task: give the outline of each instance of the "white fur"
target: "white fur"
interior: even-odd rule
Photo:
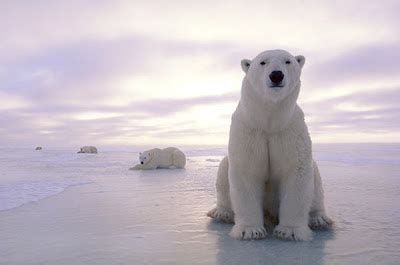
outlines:
[[[97,148],[93,146],[83,146],[85,147],[81,147],[80,149],[81,150],[77,152],[79,153],[98,153]]]
[[[145,151],[139,155],[140,164],[139,164],[134,167],[130,169],[137,170],[142,169],[142,170],[162,168],[168,168],[173,167],[180,168],[184,168],[186,163],[186,159],[185,155],[182,151],[177,148],[173,147],[167,147],[169,148],[161,149],[157,148]]]
[[[207,214],[211,217],[221,219],[222,221],[235,223],[231,233],[234,238],[243,239],[263,239],[267,234],[264,227],[264,215],[267,215],[280,222],[274,229],[274,235],[279,238],[291,240],[307,240],[311,238],[312,233],[309,227],[314,228],[326,228],[332,224],[325,212],[323,191],[320,175],[316,164],[312,158],[312,144],[304,118],[304,114],[296,102],[299,94],[301,69],[305,61],[303,56],[294,56],[283,50],[264,51],[251,61],[246,59],[242,61],[242,68],[246,74],[243,80],[240,100],[237,108],[232,117],[228,150],[228,157],[222,160],[220,166],[217,178],[217,206]],[[282,71],[284,78],[282,82],[282,87],[273,87],[268,75],[273,71]]]

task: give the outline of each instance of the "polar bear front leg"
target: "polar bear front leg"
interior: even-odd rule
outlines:
[[[324,204],[324,193],[322,185],[322,182],[319,170],[316,162],[314,160],[313,163],[314,185],[314,195],[309,216],[309,227],[314,230],[322,230],[327,229],[331,227],[334,222],[327,216]]]
[[[137,164],[137,165],[129,169],[132,170],[152,170],[157,169],[157,166],[156,165],[144,164]]]
[[[308,226],[309,213],[312,201],[313,191],[313,181],[311,160],[308,166],[303,164],[295,171],[294,175],[290,175],[284,178],[280,183],[280,200],[279,221],[279,225],[274,228],[274,235],[279,238],[287,240],[310,240],[312,236],[312,232]]]
[[[262,239],[266,237],[267,233],[264,227],[263,204],[265,185],[265,175],[261,174],[259,164],[246,161],[248,164],[244,165],[243,161],[240,163],[230,160],[229,161],[229,178],[231,201],[234,213],[235,224],[230,234],[233,238],[246,240],[257,239]],[[266,162],[264,162],[265,167]]]
[[[234,214],[232,210],[229,191],[228,168],[228,157],[224,157],[220,163],[217,175],[216,185],[217,193],[217,203],[216,207],[211,210],[207,213],[207,216],[214,218],[226,223],[234,223]]]
[[[142,169],[142,165],[140,164],[139,164],[135,165],[135,166],[130,168],[130,170],[141,170]]]

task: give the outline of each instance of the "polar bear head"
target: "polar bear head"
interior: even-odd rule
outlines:
[[[142,153],[139,153],[139,156],[140,164],[146,164],[150,162],[152,158],[153,154],[149,151],[146,151]]]
[[[282,50],[267,50],[256,56],[253,60],[245,59],[241,60],[241,67],[246,74],[244,82],[247,82],[251,85],[249,89],[253,89],[257,96],[265,100],[276,103],[284,99],[300,86],[300,80],[301,70],[305,62],[305,57],[301,55],[295,56],[291,55],[289,52]]]

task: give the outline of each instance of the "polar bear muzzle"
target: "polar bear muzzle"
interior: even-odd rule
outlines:
[[[282,86],[281,83],[282,82],[284,78],[284,73],[283,75],[282,71],[272,71],[269,76],[270,79],[273,85],[272,86],[274,87],[278,86]]]

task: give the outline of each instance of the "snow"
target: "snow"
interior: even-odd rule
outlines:
[[[228,236],[231,226],[213,221],[204,214],[213,207],[216,200],[215,181],[218,162],[227,151],[223,148],[208,148],[184,150],[188,158],[187,169],[143,171],[128,171],[138,160],[138,152],[100,150],[99,154],[76,154],[76,150],[50,150],[0,149],[0,264],[400,264],[400,174],[400,145],[378,144],[314,145],[314,155],[319,164],[326,195],[326,205],[329,213],[336,223],[333,231],[315,232],[311,242],[287,242],[270,237],[261,241],[237,241]]]

